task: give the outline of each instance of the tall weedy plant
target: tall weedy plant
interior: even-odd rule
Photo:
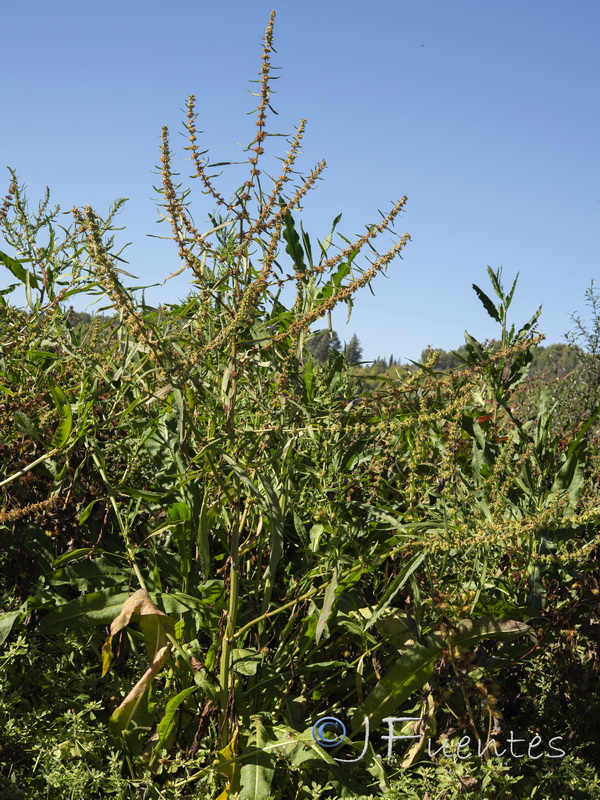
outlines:
[[[339,215],[323,240],[312,239],[299,221],[300,205],[325,168],[322,161],[302,180],[295,169],[306,124],[300,120],[276,178],[264,173],[272,79],[273,14],[264,37],[254,137],[246,149],[248,176],[228,200],[217,190],[212,173],[217,167],[199,147],[194,97],[188,98],[185,126],[193,175],[210,204],[208,230],[197,229],[190,210],[191,191],[177,180],[168,131],[162,129],[160,207],[184,270],[190,272],[193,289],[181,303],[150,307],[124,283],[121,254],[114,242],[116,204],[105,221],[90,207],[72,210],[73,226],[60,228],[46,198],[33,215],[15,177],[0,214],[0,225],[15,254],[0,253],[1,262],[25,288],[28,312],[0,305],[0,353],[6,441],[0,520],[14,574],[14,607],[0,615],[0,642],[20,631],[31,641],[55,642],[67,628],[78,632],[101,668],[105,688],[104,717],[122,752],[130,784],[157,798],[196,795],[251,798],[356,797],[388,787],[389,772],[363,733],[367,716],[373,730],[401,711],[421,715],[420,733],[442,734],[441,712],[487,743],[501,728],[496,674],[529,652],[548,606],[546,584],[560,572],[553,555],[592,554],[598,538],[586,527],[597,519],[597,504],[587,488],[587,428],[582,427],[565,449],[550,435],[551,410],[543,403],[535,419],[521,419],[515,397],[527,374],[538,313],[516,332],[506,321],[515,286],[505,294],[499,271],[488,273],[499,303],[474,287],[485,308],[502,327],[500,346],[486,347],[467,335],[465,370],[445,376],[424,365],[354,403],[357,386],[341,354],[319,366],[305,347],[313,326],[340,303],[348,303],[404,250],[408,233],[380,253],[377,237],[390,233],[406,202],[404,197],[354,241],[333,242]],[[326,713],[350,719],[343,749],[321,748],[312,735],[313,721]],[[63,303],[82,291],[108,299],[111,316],[80,325]],[[405,753],[404,767],[423,756],[424,738]]]
[[[375,247],[378,235],[389,232],[406,203],[405,196],[361,236],[333,253],[337,216],[327,237],[314,244],[294,216],[325,168],[324,160],[290,190],[307,121],[298,123],[280,173],[267,190],[260,166],[269,134],[266,125],[271,93],[274,13],[265,32],[254,138],[247,147],[249,176],[228,201],[216,190],[211,173],[214,168],[198,145],[194,96],[188,99],[185,125],[193,174],[214,206],[209,231],[196,229],[189,208],[189,191],[176,181],[168,130],[163,128],[161,145],[162,207],[185,270],[192,270],[194,290],[182,305],[153,309],[139,302],[122,281],[121,259],[111,232],[118,203],[105,221],[90,207],[72,210],[75,222],[58,245],[54,221],[59,209],[49,213],[47,196],[34,218],[28,217],[25,197],[14,180],[2,212],[7,241],[17,250],[17,259],[2,252],[2,263],[25,285],[30,314],[40,323],[28,331],[28,353],[43,341],[51,357],[39,388],[49,387],[60,422],[49,448],[5,477],[6,486],[43,464],[53,476],[52,501],[62,493],[79,493],[78,518],[82,526],[104,507],[104,521],[123,543],[102,532],[96,546],[68,550],[52,561],[54,566],[85,573],[100,541],[113,542],[102,556],[113,578],[84,579],[87,593],[71,600],[68,589],[55,590],[56,609],[45,617],[40,630],[48,635],[66,626],[112,623],[103,651],[103,675],[111,668],[114,641],[138,619],[149,667],[111,716],[110,725],[127,747],[132,777],[140,773],[132,758],[153,770],[162,751],[196,714],[199,724],[188,745],[197,748],[204,734],[220,744],[221,771],[231,790],[263,797],[274,771],[260,744],[297,735],[302,703],[289,692],[298,670],[314,661],[335,597],[369,569],[357,564],[340,542],[322,552],[321,533],[306,530],[300,498],[314,506],[328,479],[318,451],[319,428],[327,427],[338,412],[334,400],[346,383],[339,358],[319,380],[303,346],[312,325],[373,280],[408,243],[407,233],[381,254]],[[114,372],[64,314],[60,303],[83,290],[107,296],[117,316],[105,329],[108,351],[119,366]],[[170,687],[158,736],[151,739],[154,678],[168,667]],[[108,423],[126,434],[120,445],[121,467],[108,458],[103,433]],[[306,734],[294,745],[292,761],[327,757]],[[70,466],[78,458],[101,489],[94,498],[77,484],[84,471]],[[111,392],[109,416],[97,420],[97,400]],[[288,309],[280,298],[286,285],[292,285],[296,301]],[[358,257],[367,245],[374,256],[364,267],[358,266]],[[129,567],[114,573],[115,563],[124,556]],[[9,620],[23,619],[33,600]],[[282,713],[288,727],[272,727]],[[135,593],[123,589],[134,581],[140,586]],[[56,366],[69,365],[59,381]],[[17,323],[5,304],[9,326]],[[45,231],[50,243],[37,243]],[[29,417],[21,425],[36,428]]]

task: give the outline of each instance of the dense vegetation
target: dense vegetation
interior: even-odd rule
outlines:
[[[60,227],[47,196],[33,213],[15,177],[0,216],[6,248],[0,259],[26,293],[27,309],[10,306],[5,290],[0,308],[1,605],[0,798],[23,798],[347,798],[596,797],[600,786],[598,744],[599,553],[597,360],[592,345],[577,368],[549,380],[530,379],[539,311],[517,329],[507,321],[516,281],[507,292],[499,271],[487,270],[492,290],[475,290],[500,329],[497,341],[484,345],[467,335],[460,370],[436,366],[435,352],[420,368],[387,372],[366,392],[354,357],[333,347],[322,361],[311,352],[311,330],[340,302],[348,303],[407,245],[407,233],[382,252],[375,246],[381,234],[391,233],[406,197],[355,241],[336,248],[333,232],[313,240],[298,222],[298,206],[323,169],[320,163],[298,186],[290,187],[305,123],[301,121],[269,193],[258,165],[264,150],[270,91],[273,17],[265,35],[255,138],[249,145],[249,177],[228,201],[213,186],[210,164],[198,148],[193,97],[189,98],[186,126],[193,172],[213,205],[209,232],[194,228],[187,189],[175,183],[168,132],[163,129],[161,204],[183,267],[192,271],[192,290],[181,303],[152,308],[126,286],[114,234],[115,205],[106,220],[89,207],[74,210],[72,227]],[[67,306],[75,295],[92,292],[107,300],[110,314],[79,325]],[[345,722],[348,736],[335,748],[331,724],[317,743],[312,726],[326,715]],[[418,738],[387,742],[391,716],[419,718],[396,723],[393,732]],[[290,305],[281,300],[286,285],[295,291]]]

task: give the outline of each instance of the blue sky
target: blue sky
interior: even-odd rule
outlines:
[[[600,6],[596,0],[548,0],[384,2],[221,2],[106,0],[101,4],[32,0],[2,7],[4,77],[1,83],[0,167],[12,166],[26,185],[33,205],[47,186],[63,209],[89,203],[102,214],[117,197],[130,198],[121,215],[119,241],[132,243],[124,255],[142,284],[158,282],[179,267],[174,244],[146,236],[169,233],[166,224],[157,226],[155,186],[161,126],[167,124],[177,147],[186,96],[195,93],[204,143],[214,161],[242,160],[238,142],[247,143],[253,136],[251,81],[258,75],[262,35],[272,7],[277,11],[273,64],[280,68],[272,104],[278,112],[270,130],[288,134],[301,116],[309,119],[301,164],[305,173],[324,156],[328,165],[324,179],[306,200],[303,220],[312,236],[324,237],[334,216],[343,211],[340,231],[350,238],[406,193],[409,202],[395,230],[413,236],[402,257],[359,296],[348,328],[343,310],[332,322],[343,340],[357,332],[367,359],[382,355],[416,359],[427,344],[450,349],[461,345],[465,328],[480,340],[498,333],[470,286],[474,282],[489,290],[486,266],[503,266],[505,284],[521,273],[511,315],[521,325],[543,303],[539,327],[555,343],[571,328],[570,312],[585,314],[584,293],[600,271],[600,48]],[[174,302],[187,293],[184,276],[146,294],[150,302]],[[198,192],[192,209],[199,228],[212,208]],[[223,188],[235,188],[235,179],[223,175]],[[0,286],[11,283],[2,270]]]

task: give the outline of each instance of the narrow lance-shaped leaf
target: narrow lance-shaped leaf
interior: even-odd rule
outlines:
[[[20,280],[23,284],[27,284],[36,289],[38,288],[37,279],[34,274],[25,269],[22,265],[22,263],[26,263],[30,259],[18,261],[12,258],[0,250],[0,262],[10,270],[12,274]]]
[[[187,583],[187,578],[191,569],[191,548],[192,534],[191,519],[192,517],[190,508],[188,504],[183,502],[175,502],[168,508],[167,512],[169,520],[177,523],[173,529],[173,537],[177,544],[181,560],[181,564],[182,586],[185,590]]]
[[[266,727],[258,714],[252,720],[252,732],[248,739],[248,746],[253,749],[249,755],[244,756],[240,774],[240,800],[263,800],[271,795],[271,787],[275,766],[274,754],[268,753],[263,749],[265,745],[275,739],[273,732]]]
[[[284,216],[285,224],[283,231],[283,236],[286,242],[286,251],[293,260],[298,271],[305,272],[307,269],[304,258],[304,253],[300,242],[300,238],[296,230],[294,220],[290,212]]]
[[[0,614],[0,645],[2,645],[10,633],[14,624],[21,615],[23,613],[19,610],[6,612]]]
[[[495,306],[491,300],[476,284],[472,284],[472,287],[477,294],[480,300],[484,306],[489,315],[496,321],[500,323],[501,321],[500,317]]]
[[[46,616],[41,622],[38,630],[42,633],[49,635],[71,628],[83,628],[109,624],[117,616],[122,605],[129,598],[129,593],[113,588],[87,594],[60,606]]]
[[[546,590],[543,582],[543,578],[548,569],[548,565],[536,559],[536,561],[533,571],[529,577],[529,581],[530,592],[526,599],[526,603],[536,614],[540,614],[543,610],[544,601],[546,596]],[[555,545],[546,536],[540,536],[540,543],[538,551],[539,555],[545,555],[550,553],[555,549]]]
[[[335,598],[335,592],[338,584],[337,577],[337,569],[334,567],[331,580],[326,589],[323,603],[323,607],[320,614],[315,633],[315,642],[318,644],[320,640],[331,612]]]
[[[464,619],[459,621],[448,635],[446,640],[448,644],[461,649],[469,649],[486,639],[493,639],[507,641],[525,635],[533,636],[533,631],[531,627],[523,622],[515,620],[500,620],[489,617],[473,619]]]
[[[342,214],[340,214],[334,218],[330,232],[324,239],[319,242],[322,254],[322,257],[326,257],[328,249],[331,245],[333,240],[333,236],[335,229],[342,218]]]
[[[526,333],[530,330],[541,314],[542,310],[542,305],[540,305],[537,310],[532,317],[519,331],[516,338],[519,339],[523,339]]]
[[[495,292],[498,297],[501,301],[505,301],[505,295],[504,295],[500,281],[502,272],[502,268],[500,266],[497,271],[498,272],[494,272],[488,265],[487,269],[488,275],[493,286]]]
[[[59,424],[54,437],[53,446],[57,448],[63,447],[68,440],[72,430],[73,424],[73,419],[70,402],[61,388],[55,385],[50,387],[50,391],[59,413]]]
[[[517,273],[508,296],[506,298],[505,305],[505,309],[508,309],[512,301],[512,300],[517,283],[519,277],[519,273]]]
[[[191,694],[196,691],[197,686],[192,686],[183,690],[178,693],[167,702],[164,715],[157,727],[158,741],[154,749],[151,761],[151,765],[159,755],[160,751],[170,738],[176,729],[177,723],[177,713],[181,705],[187,698]]]
[[[352,721],[354,731],[358,730],[363,721],[365,716],[369,716],[372,727],[377,727],[386,716],[393,714],[404,701],[414,692],[422,688],[431,678],[434,666],[442,650],[443,642],[440,635],[430,637],[429,645],[416,644],[397,660],[376,685],[366,698],[363,704],[357,710]]]
[[[369,620],[365,626],[365,630],[369,629],[380,617],[388,607],[390,603],[406,582],[423,561],[426,557],[426,553],[422,552],[417,554],[410,560],[405,568],[394,580],[390,586],[386,591],[381,603]]]
[[[309,235],[305,232],[301,220],[300,222],[300,226],[305,255],[308,257],[309,267],[312,269],[314,265],[312,255],[312,249]]]

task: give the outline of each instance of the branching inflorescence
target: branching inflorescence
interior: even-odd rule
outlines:
[[[315,185],[325,169],[325,160],[320,161],[287,198],[283,193],[293,176],[307,122],[301,118],[292,137],[278,177],[273,178],[270,192],[264,193],[260,179],[260,163],[267,137],[277,135],[268,133],[266,127],[271,94],[274,11],[265,32],[259,83],[259,103],[255,111],[257,132],[246,150],[251,153],[246,162],[250,167],[248,177],[228,202],[214,186],[206,151],[199,150],[194,95],[188,97],[185,125],[191,162],[204,194],[212,199],[223,215],[210,230],[202,234],[193,223],[188,205],[189,189],[184,189],[175,181],[167,127],[162,130],[161,165],[164,218],[170,222],[173,240],[177,243],[183,270],[191,268],[203,304],[215,298],[218,286],[218,301],[224,309],[226,320],[210,337],[205,337],[194,355],[195,360],[215,351],[225,341],[251,325],[258,309],[264,312],[266,302],[274,303],[285,283],[295,282],[297,299],[293,322],[262,345],[267,349],[289,337],[296,338],[307,333],[310,326],[342,302],[349,302],[357,290],[368,284],[399,254],[411,237],[406,233],[385,254],[379,255],[365,270],[358,271],[351,264],[365,245],[370,245],[379,234],[392,229],[393,223],[406,204],[405,196],[377,224],[369,226],[366,233],[336,255],[328,258],[322,248],[322,262],[308,265],[294,262],[292,272],[283,276],[278,259],[285,226],[294,224],[291,215],[300,208],[301,201]],[[344,263],[348,264],[346,280],[337,281],[331,291],[313,292],[309,303],[305,287],[325,283],[324,274],[330,275]],[[224,228],[228,229],[229,243],[226,248],[212,237]],[[251,248],[259,248],[258,265],[253,264]],[[303,257],[302,251],[288,249],[288,255]],[[213,263],[213,269],[207,269],[207,260]],[[255,211],[250,211],[253,201],[256,205]]]

